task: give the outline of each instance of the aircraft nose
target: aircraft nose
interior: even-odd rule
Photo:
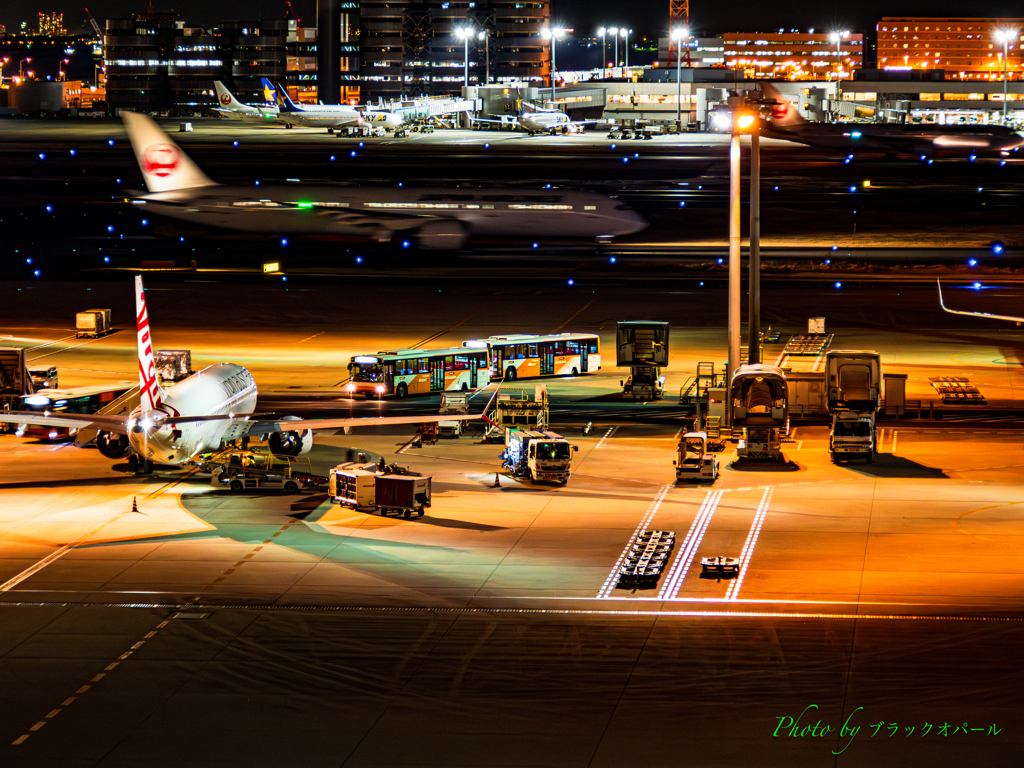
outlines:
[[[642,231],[648,227],[649,223],[638,213],[630,209],[619,211],[620,215],[619,220],[621,228],[619,234],[633,234]]]

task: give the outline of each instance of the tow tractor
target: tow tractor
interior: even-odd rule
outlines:
[[[676,481],[687,480],[693,482],[709,480],[713,483],[718,477],[720,470],[719,457],[713,453],[709,452],[708,443],[708,436],[706,432],[688,432],[682,438],[678,446],[678,455],[677,460],[673,462],[676,467]]]
[[[240,492],[247,489],[260,490],[281,490],[289,494],[295,494],[303,489],[326,484],[326,478],[313,475],[308,458],[280,456],[260,451],[241,451],[236,449],[226,451],[209,458],[203,464],[211,473],[211,484],[217,487],[228,486],[232,492]]]

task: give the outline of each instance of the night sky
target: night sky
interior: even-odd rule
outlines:
[[[848,28],[852,30],[872,29],[881,16],[917,15],[922,16],[962,15],[1010,17],[1023,15],[1020,3],[1007,0],[965,3],[961,0],[869,0],[859,3],[818,0],[792,0],[784,5],[751,0],[739,0],[731,3],[691,0],[691,27],[713,34],[729,31],[771,31],[781,28]],[[668,0],[646,0],[631,4],[616,0],[553,0],[553,15],[556,22],[575,29],[577,35],[592,35],[598,26],[629,25],[638,34],[662,35],[667,27]],[[172,7],[190,23],[211,26],[222,20],[283,17],[285,0],[174,0],[167,4],[155,3],[158,9]],[[33,26],[39,10],[64,11],[66,26],[72,29],[86,25],[81,0],[1,0],[0,21],[12,32],[26,19]],[[106,17],[118,17],[146,10],[148,0],[85,0],[101,24]],[[315,22],[315,0],[291,0],[301,19]]]

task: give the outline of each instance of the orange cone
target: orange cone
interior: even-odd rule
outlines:
[[[134,513],[138,513],[139,511],[137,504],[137,502],[136,497],[133,497],[133,506],[131,511]]]
[[[494,484],[490,487],[495,488],[499,488],[501,487],[500,482],[500,475],[497,471],[495,474],[495,479]]]

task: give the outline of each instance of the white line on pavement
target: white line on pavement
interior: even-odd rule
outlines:
[[[659,491],[631,536],[598,594],[597,598],[608,598],[618,582],[619,569],[631,550],[635,538],[641,531],[645,530],[660,507],[669,490],[672,486],[667,484]]]
[[[730,585],[726,593],[726,600],[736,600],[743,582],[767,512],[774,489],[771,487],[766,488],[740,555],[740,567],[737,577]]]
[[[675,572],[671,578],[666,580],[664,587],[659,592],[659,597],[667,597],[674,596],[678,589],[680,584],[688,572],[700,543],[714,513],[723,495],[721,491],[710,493],[686,535],[682,545],[682,549],[673,566]]]

